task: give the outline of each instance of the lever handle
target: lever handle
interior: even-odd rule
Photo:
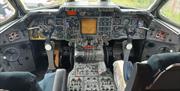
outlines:
[[[45,47],[48,58],[48,64],[49,62],[48,69],[50,70],[54,70],[55,69],[54,60],[54,43],[51,41],[47,40],[45,43]]]

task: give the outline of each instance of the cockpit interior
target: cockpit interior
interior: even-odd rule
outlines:
[[[65,0],[0,0],[0,87],[1,91],[175,91],[180,91],[180,8],[180,0]]]

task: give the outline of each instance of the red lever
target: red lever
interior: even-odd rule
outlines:
[[[96,47],[89,45],[87,45],[82,48],[87,49],[92,49]]]

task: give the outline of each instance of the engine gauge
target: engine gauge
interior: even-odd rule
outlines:
[[[115,18],[113,21],[113,25],[121,25],[121,19],[119,18]]]
[[[138,21],[138,19],[137,18],[133,18],[131,23],[133,27],[134,25],[136,28]]]
[[[128,35],[134,36],[135,32],[136,33],[135,29],[137,28],[133,27],[130,27],[127,32],[128,32]]]
[[[87,12],[80,12],[79,15],[81,16],[85,16]]]
[[[144,21],[143,20],[139,20],[138,23],[138,27],[143,27],[144,25]]]
[[[126,18],[125,18],[123,22],[124,25],[129,25],[130,21],[130,19]]]
[[[56,23],[54,19],[53,18],[49,18],[47,21],[47,25],[56,25]]]
[[[122,28],[118,26],[114,26],[114,32],[119,32],[121,29]]]

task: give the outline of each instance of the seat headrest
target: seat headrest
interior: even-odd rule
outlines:
[[[165,70],[158,74],[158,75],[154,80],[148,87],[149,90],[160,90],[164,89],[162,90],[167,90],[171,91],[174,90],[179,91],[180,89],[180,85],[179,87],[180,81],[180,77],[179,79],[180,75],[180,64],[178,63],[179,64],[175,64],[168,66],[170,67],[165,68],[167,69]]]
[[[32,74],[29,72],[0,72],[0,88],[2,89],[6,89],[12,91],[41,91],[41,90],[38,84],[37,85],[36,76]]]
[[[177,52],[173,53],[168,53],[156,54],[150,57],[148,60],[147,64],[151,67],[153,72],[156,73],[159,69],[162,70],[166,69],[169,65],[177,63],[180,63],[180,52]]]

